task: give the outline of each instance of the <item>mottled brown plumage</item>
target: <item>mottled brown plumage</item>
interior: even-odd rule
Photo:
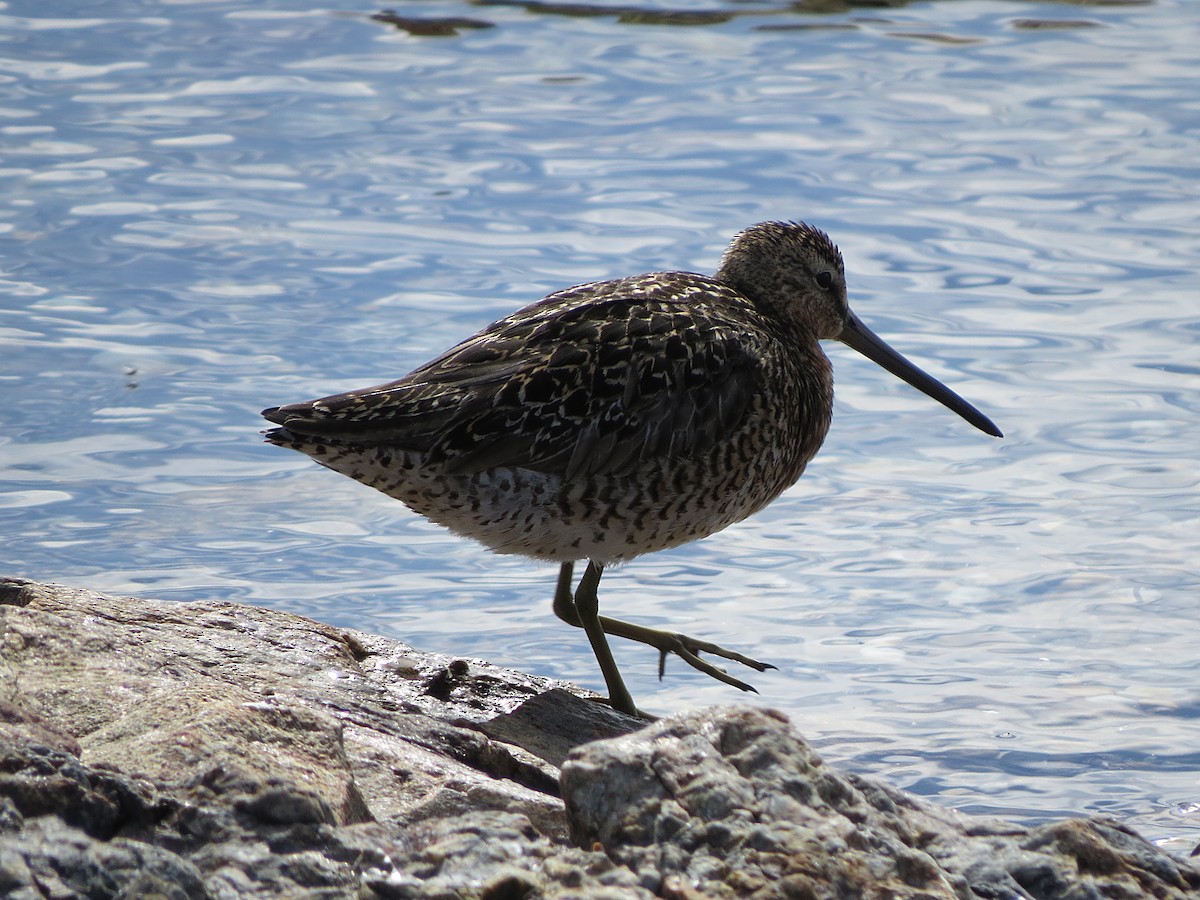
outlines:
[[[557,292],[489,326],[397,382],[263,411],[277,425],[266,438],[395,497],[415,511],[494,550],[563,563],[554,609],[560,617],[587,630],[617,708],[637,712],[609,654],[604,632],[645,642],[739,688],[751,688],[696,656],[702,650],[763,670],[766,665],[703,641],[598,616],[594,591],[604,565],[705,537],[758,511],[797,480],[827,434],[832,407],[832,372],[818,341],[840,338],[992,434],[1000,434],[978,411],[889,349],[848,310],[842,256],[825,234],[804,224],[771,222],[753,226],[736,236],[714,276],[669,271],[587,284]],[[570,591],[571,563],[588,559],[589,569],[573,598]]]

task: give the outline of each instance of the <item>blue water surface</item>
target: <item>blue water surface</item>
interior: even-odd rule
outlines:
[[[476,329],[559,286],[660,268],[711,271],[732,233],[761,219],[808,219],[841,244],[856,312],[898,349],[992,415],[1007,437],[991,440],[848,349],[831,346],[839,388],[833,432],[801,483],[759,516],[700,543],[639,559],[606,575],[600,596],[606,613],[709,637],[780,665],[752,679],[762,694],[747,698],[672,661],[660,684],[654,652],[636,645],[615,648],[635,698],[655,713],[747,700],[785,710],[830,759],[969,812],[994,812],[1025,821],[1098,812],[1117,816],[1170,849],[1186,852],[1200,839],[1200,134],[1200,19],[1187,1],[1035,3],[980,0],[871,4],[707,3],[711,16],[632,15],[630,2],[564,15],[534,3],[406,2],[395,11],[409,30],[371,17],[381,9],[352,3],[18,0],[0,8],[0,573],[141,596],[250,602],[603,688],[586,640],[549,614],[554,568],[494,556],[423,521],[385,497],[260,440],[260,408],[393,379]]]

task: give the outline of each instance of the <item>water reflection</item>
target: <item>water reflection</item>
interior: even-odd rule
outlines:
[[[755,3],[722,9],[702,10],[670,9],[631,5],[538,2],[534,0],[471,0],[470,5],[479,8],[498,7],[519,9],[532,15],[610,19],[621,25],[679,26],[686,27],[722,25],[739,18],[779,15],[825,16],[867,9],[877,14],[880,10],[901,9],[910,6],[914,0],[800,0],[783,4]],[[370,17],[417,37],[452,37],[464,31],[496,27],[500,23],[477,18],[400,15],[389,8]],[[1098,27],[1102,23],[1091,20],[1019,18],[1008,23],[1014,28],[1028,31]],[[815,23],[810,21],[762,23],[753,27],[766,31],[853,29],[854,23]],[[891,35],[952,45],[977,43],[978,39],[933,32],[897,32]],[[1154,0],[1048,0],[1048,5],[1093,6],[1101,7],[1149,5]]]
[[[463,29],[481,29],[494,27],[495,23],[464,17],[438,17],[422,18],[399,15],[392,10],[384,10],[371,16],[373,20],[386,23],[417,37],[446,37],[457,36]]]

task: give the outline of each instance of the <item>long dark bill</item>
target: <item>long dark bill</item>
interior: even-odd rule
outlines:
[[[839,340],[956,413],[980,430],[995,437],[1003,436],[995,424],[972,405],[941,383],[916,367],[889,346],[851,312],[847,317]]]

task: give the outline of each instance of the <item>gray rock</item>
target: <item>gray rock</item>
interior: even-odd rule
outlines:
[[[1111,898],[1200,896],[1200,870],[1154,848],[1112,820],[1076,820],[1027,829],[932,808],[880,783],[838,773],[826,767],[780,715],[745,709],[706,710],[644,727],[562,683],[418,651],[392,640],[333,628],[295,615],[225,603],[175,603],[112,597],[15,579],[0,582],[0,897],[164,897],[629,898],[648,897]]]
[[[1073,820],[1031,829],[936,808],[878,782],[829,769],[778,712],[730,707],[674,717],[627,736],[586,745],[574,751],[562,767],[563,795],[576,844],[602,847],[611,859],[639,873],[648,888],[665,896],[687,885],[700,896],[715,898],[859,898],[863,900],[997,898],[1113,899],[1200,897],[1200,869],[1168,856],[1115,821],[1104,819]]]
[[[20,834],[0,839],[0,894],[6,898],[79,897],[126,897],[188,900],[207,896],[202,876],[196,866],[176,854],[146,842],[118,837],[105,841],[95,839],[53,817],[40,817],[30,821]]]

